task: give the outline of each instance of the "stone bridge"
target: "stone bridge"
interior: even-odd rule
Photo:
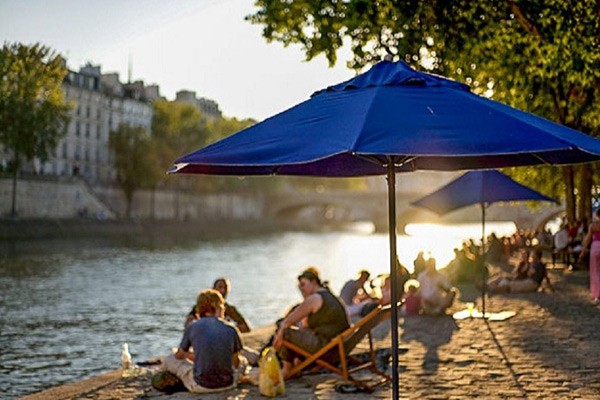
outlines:
[[[367,189],[362,191],[327,190],[286,193],[268,196],[265,200],[265,211],[269,217],[291,221],[313,222],[315,224],[332,224],[369,221],[373,223],[378,231],[386,231],[388,224],[387,192],[385,178],[368,178],[370,182]],[[429,211],[409,205],[411,202],[439,188],[460,174],[452,173],[426,173],[399,174],[397,179],[396,202],[397,228],[401,233],[407,224],[417,222],[450,223],[481,222],[481,211],[479,206],[470,206],[450,213],[442,217]],[[537,228],[561,213],[565,208],[541,202],[533,209],[521,202],[492,204],[486,211],[486,221],[514,221],[517,227],[530,228]]]

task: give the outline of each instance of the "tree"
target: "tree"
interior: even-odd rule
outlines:
[[[12,203],[11,214],[17,216],[16,199],[17,176],[23,161],[30,161],[36,157],[42,161],[46,161],[67,131],[70,107],[65,100],[61,85],[67,72],[63,58],[48,48],[40,44],[28,45],[17,43],[12,44],[4,43],[0,53],[0,143],[12,159],[11,164],[13,175]]]
[[[539,1],[529,0],[497,2],[484,2],[465,0],[400,1],[396,0],[325,0],[317,2],[305,0],[256,0],[258,10],[247,18],[252,22],[263,26],[263,36],[269,41],[276,40],[286,45],[301,44],[308,60],[322,54],[333,64],[337,61],[337,51],[345,45],[350,46],[354,57],[348,63],[349,67],[359,69],[380,59],[382,55],[389,54],[407,62],[468,83],[475,92],[537,114],[595,136],[600,134],[600,2],[551,0]],[[569,219],[575,218],[576,193],[579,193],[579,217],[589,216],[591,211],[587,205],[592,183],[590,165],[576,167],[563,167],[561,173],[552,174],[552,186],[563,184]]]
[[[206,176],[201,180],[195,180],[197,185],[201,185],[201,189],[209,191],[254,191],[258,192],[272,189],[278,184],[271,179],[260,177],[251,177],[245,178],[217,176]],[[254,125],[256,121],[252,119],[238,119],[234,117],[222,117],[220,118],[207,121],[206,127],[207,135],[207,143],[211,143],[224,138],[232,134]]]
[[[152,136],[158,149],[159,163],[163,166],[165,171],[170,168],[172,163],[175,159],[204,145],[209,141],[209,134],[206,129],[206,119],[196,106],[191,104],[182,102],[172,102],[163,100],[159,100],[154,103],[154,110],[152,124]]]
[[[150,180],[153,176],[152,172],[154,167],[152,158],[150,156],[151,143],[150,134],[142,127],[132,127],[126,124],[121,124],[117,130],[112,132],[109,139],[109,146],[114,156],[114,163],[117,173],[117,181],[123,191],[126,201],[126,217],[131,218],[132,202],[135,191],[140,188],[150,184]]]

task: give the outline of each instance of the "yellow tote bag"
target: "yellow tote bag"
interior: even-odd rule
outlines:
[[[258,362],[259,366],[259,391],[263,396],[272,397],[279,395],[283,395],[285,392],[285,386],[283,377],[278,359],[277,360],[275,349],[272,347],[268,347],[264,349]]]

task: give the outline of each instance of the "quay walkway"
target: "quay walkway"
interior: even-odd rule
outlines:
[[[587,271],[549,270],[556,292],[495,295],[486,302],[487,312],[516,311],[515,317],[502,321],[490,321],[479,319],[453,320],[451,316],[433,317],[418,316],[400,319],[400,346],[404,350],[400,356],[400,398],[408,399],[600,399],[600,307],[591,303],[589,293]],[[119,369],[97,377],[47,390],[23,398],[27,400],[50,399],[94,399],[99,400],[118,399],[185,400],[262,399],[257,387],[245,384],[225,393],[202,395],[180,392],[168,396],[151,388],[151,373],[130,377],[123,377]],[[383,385],[370,395],[363,393],[337,393],[335,388],[340,379],[335,374],[323,374],[308,375],[286,382],[286,399],[391,399],[391,384]],[[245,337],[248,345],[259,347],[270,335],[273,327],[265,327]],[[457,311],[465,308],[465,303],[478,299],[474,289],[465,287],[453,310]],[[376,342],[377,348],[390,348],[389,325]]]

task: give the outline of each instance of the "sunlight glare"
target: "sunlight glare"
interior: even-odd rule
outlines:
[[[435,258],[438,269],[445,267],[454,257],[454,248],[460,248],[465,240],[473,238],[478,245],[481,241],[481,224],[438,225],[434,224],[409,224],[405,230],[408,235],[398,235],[397,240],[397,250],[400,261],[411,273],[414,269],[413,261],[419,251],[423,251],[426,259],[431,256]],[[370,271],[373,277],[382,273],[389,273],[389,240],[387,234],[380,233],[369,235],[344,235],[333,245],[335,249],[337,269],[332,272],[334,276],[333,281],[338,284],[343,283],[341,277],[339,283],[337,276],[342,276],[347,280],[363,268]],[[516,230],[515,224],[511,222],[491,222],[486,224],[486,236],[494,232],[498,236],[512,235]]]
[[[411,272],[413,268],[412,262],[419,251],[425,251],[425,258],[432,256],[436,259],[436,264],[439,269],[445,267],[454,257],[454,248],[460,248],[465,240],[473,239],[476,244],[481,244],[481,240],[482,228],[481,224],[464,224],[450,225],[424,224],[410,224],[406,226],[405,231],[411,239],[412,246],[407,246],[407,257],[406,259],[399,255],[401,261]],[[493,233],[500,237],[503,236],[512,235],[516,230],[516,225],[512,222],[492,222],[486,224],[486,237]]]

